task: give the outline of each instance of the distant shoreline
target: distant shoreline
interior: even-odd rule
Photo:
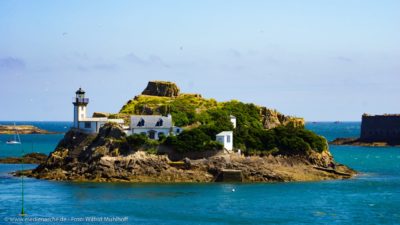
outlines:
[[[34,153],[30,153],[26,154],[22,157],[12,157],[0,158],[0,164],[38,164],[46,162],[47,156],[46,154],[33,152]]]
[[[387,142],[368,142],[362,141],[358,138],[337,138],[332,141],[329,142],[329,144],[334,145],[340,145],[355,146],[374,147],[393,147],[400,146],[399,144],[391,144]]]
[[[42,129],[39,128],[35,126],[29,125],[15,125],[17,126],[11,125],[0,125],[0,134],[15,134],[17,131],[19,135],[20,134],[59,134],[63,132],[57,132],[49,131]]]

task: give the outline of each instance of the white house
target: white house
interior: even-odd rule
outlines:
[[[233,150],[233,131],[224,131],[216,135],[216,141],[217,141],[223,145],[224,149],[228,150],[229,151]]]
[[[76,91],[76,96],[73,101],[74,109],[74,116],[73,127],[82,131],[86,133],[98,133],[100,128],[106,123],[109,122],[114,122],[123,125],[124,122],[123,119],[108,119],[107,117],[97,118],[93,118],[87,117],[87,106],[89,102],[89,98],[85,98],[85,91],[80,88]]]
[[[174,127],[172,121],[172,117],[169,113],[168,116],[156,115],[132,115],[131,117],[130,132],[127,134],[146,134],[150,139],[154,139],[158,140],[161,135],[168,136],[171,134],[176,135],[182,132],[182,129],[178,127]]]

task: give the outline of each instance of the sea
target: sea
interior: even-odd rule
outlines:
[[[329,146],[336,161],[345,164],[358,171],[360,175],[348,180],[338,180],[311,182],[265,183],[215,183],[193,184],[140,184],[52,181],[24,178],[24,208],[26,216],[20,216],[22,205],[21,179],[9,175],[13,171],[33,168],[37,165],[0,164],[0,224],[174,224],[331,224],[400,224],[400,147],[391,147]],[[53,134],[49,135],[21,135],[22,146],[4,144],[12,135],[0,135],[0,158],[20,155],[30,152],[50,153],[62,138],[64,134]],[[307,128],[331,140],[337,137],[358,137],[360,132],[360,122],[314,122],[305,124]],[[41,122],[21,121],[16,124],[30,124],[50,131],[67,132],[72,122]],[[14,124],[10,122],[0,121],[0,124]]]

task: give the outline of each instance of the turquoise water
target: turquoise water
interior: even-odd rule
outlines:
[[[116,224],[400,224],[400,153],[400,148],[377,148],[338,146],[331,146],[331,150],[337,161],[348,165],[360,171],[361,175],[353,179],[333,181],[260,184],[114,184],[78,183],[26,179],[25,186],[27,219],[43,219],[66,220],[61,224],[95,224],[91,222],[85,222],[86,217],[99,220],[120,219]],[[12,224],[11,220],[17,219],[20,208],[20,179],[12,177],[7,173],[19,169],[22,165],[10,165],[0,164],[0,223]],[[307,125],[308,128],[331,139],[344,136],[357,136],[359,132],[359,123],[317,123]],[[32,224],[47,224],[38,222]]]
[[[64,133],[68,131],[72,123],[70,122],[42,122],[21,121],[15,122],[17,126],[18,125],[32,125],[46,130],[55,132],[59,132],[59,134],[38,134],[20,135],[20,139],[22,140],[22,145],[7,145],[6,141],[14,138],[14,135],[0,135],[0,158],[16,156],[20,156],[22,151],[27,152],[38,152],[47,154],[54,150],[57,144],[63,137]],[[13,125],[14,122],[6,121],[0,121],[0,125]]]

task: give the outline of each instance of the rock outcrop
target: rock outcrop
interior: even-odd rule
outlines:
[[[0,159],[0,163],[7,164],[38,164],[43,163],[46,161],[47,157],[48,156],[42,153],[29,153],[27,154],[26,154],[21,157],[14,157],[2,158]]]
[[[260,113],[262,122],[265,129],[270,129],[283,125],[289,125],[289,124],[295,127],[300,127],[305,125],[305,122],[303,118],[298,118],[284,115],[284,114],[278,112],[278,111],[264,107],[260,107]]]
[[[147,86],[143,92],[141,93],[144,95],[160,96],[167,97],[174,97],[178,96],[180,91],[176,84],[172,82],[164,81],[149,81]]]
[[[186,158],[182,161],[173,162],[165,155],[148,154],[142,151],[134,151],[123,141],[125,136],[121,128],[115,124],[106,124],[100,131],[97,136],[84,134],[74,130],[69,131],[54,151],[50,155],[45,162],[29,173],[29,176],[43,179],[80,181],[119,182],[212,182],[217,181],[223,171],[239,171],[244,182],[304,181],[334,179],[347,179],[354,175],[354,171],[342,165],[334,164],[332,156],[326,151],[319,153],[314,152],[306,156],[267,156],[263,157],[255,156],[248,157],[224,153],[219,154],[206,158],[195,160]],[[336,165],[336,169],[329,169],[332,165]]]

